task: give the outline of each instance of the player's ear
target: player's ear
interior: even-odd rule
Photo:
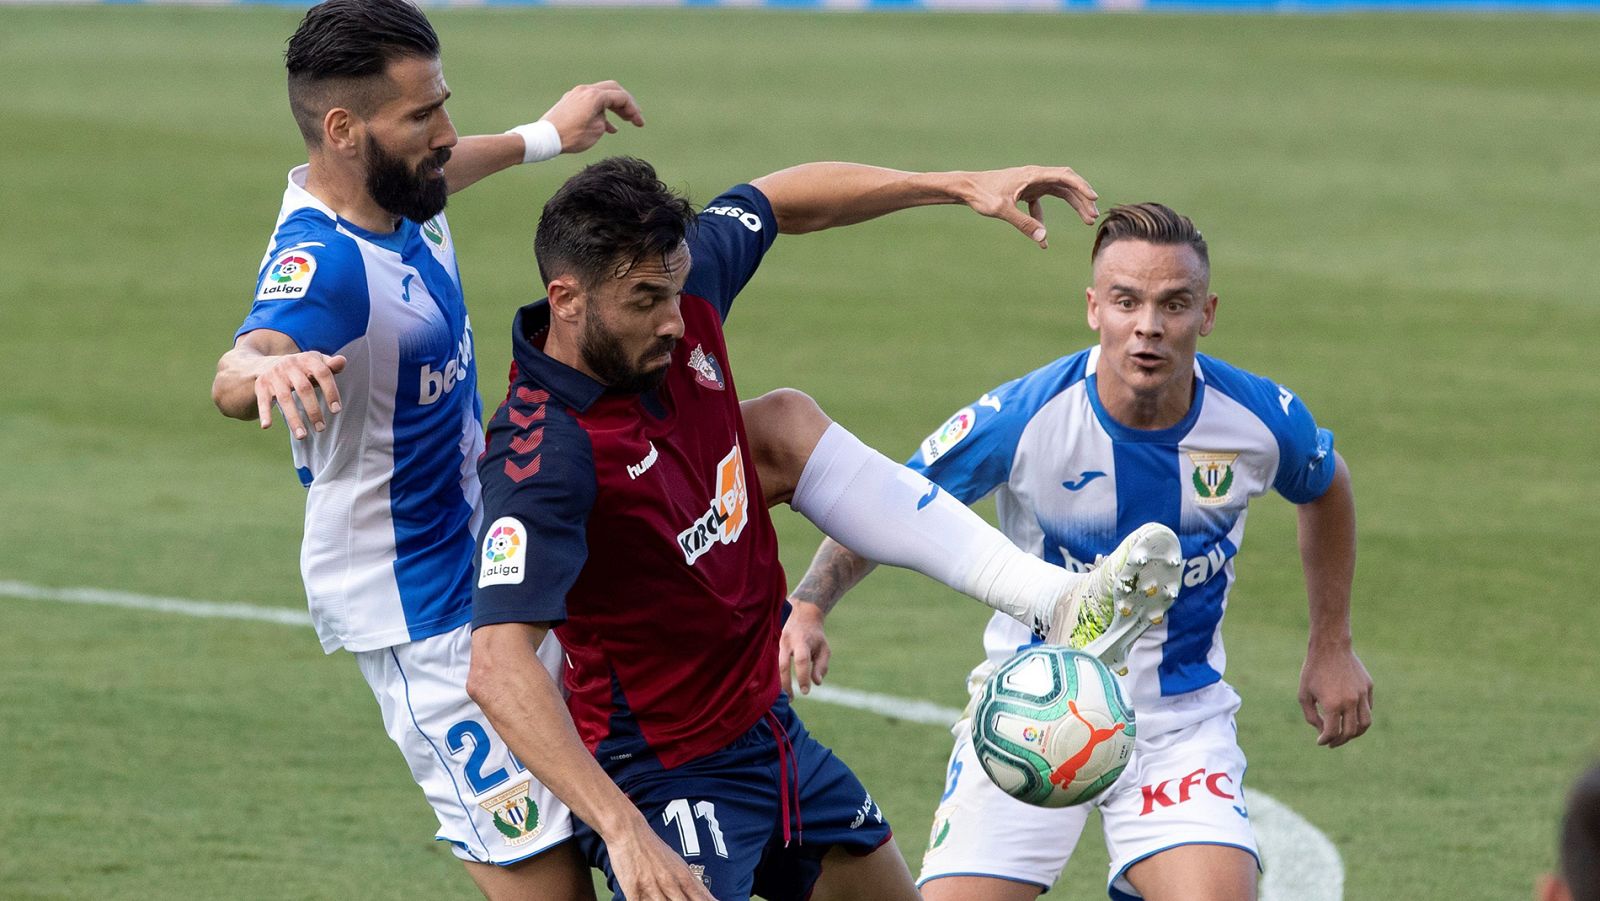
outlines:
[[[552,317],[570,325],[578,325],[581,321],[586,303],[586,297],[576,279],[570,276],[561,276],[548,283],[546,290]]]
[[[360,121],[346,109],[341,107],[335,107],[328,110],[322,121],[324,145],[339,154],[349,156],[359,152],[361,127]]]
[[[1210,334],[1214,328],[1215,318],[1218,301],[1218,296],[1214,293],[1208,295],[1203,307],[1203,319],[1199,333],[1202,337]]]
[[[1095,300],[1094,288],[1091,286],[1085,289],[1086,303],[1086,317],[1087,323],[1091,329],[1097,332],[1101,329],[1098,319],[1098,312]]]

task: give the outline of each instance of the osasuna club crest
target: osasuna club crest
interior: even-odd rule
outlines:
[[[1226,503],[1235,479],[1234,464],[1240,454],[1236,452],[1194,452],[1186,454],[1194,465],[1192,480],[1196,503],[1202,506],[1217,506]]]
[[[714,354],[706,353],[701,345],[697,345],[691,353],[688,360],[688,365],[695,375],[696,382],[705,387],[720,391],[725,390],[725,381],[722,370]]]
[[[537,804],[529,798],[529,783],[524,781],[510,789],[480,802],[480,807],[492,814],[495,827],[501,834],[508,845],[517,846],[533,840],[542,832],[543,824]]]

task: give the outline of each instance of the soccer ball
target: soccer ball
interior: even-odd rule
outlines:
[[[1025,649],[1000,666],[983,685],[973,717],[971,735],[977,758],[993,782],[1008,794],[1030,804],[1053,808],[1085,803],[1100,794],[1116,780],[1129,761],[1135,742],[1135,717],[1108,668],[1092,656],[1057,645],[1038,645]]]

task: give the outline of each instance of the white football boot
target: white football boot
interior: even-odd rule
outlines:
[[[1126,676],[1128,649],[1150,626],[1160,624],[1177,596],[1184,564],[1178,537],[1163,524],[1146,523],[1128,536],[1057,601],[1044,641],[1082,651],[1100,660],[1115,674]]]

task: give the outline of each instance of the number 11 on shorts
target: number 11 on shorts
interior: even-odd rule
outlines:
[[[695,816],[706,821],[715,853],[722,858],[729,857],[721,829],[716,816],[714,804],[708,801],[698,801],[692,807],[688,799],[680,798],[670,802],[664,809],[663,820],[665,824],[675,825],[678,831],[683,857],[695,857],[701,854],[698,830],[694,822]]]

